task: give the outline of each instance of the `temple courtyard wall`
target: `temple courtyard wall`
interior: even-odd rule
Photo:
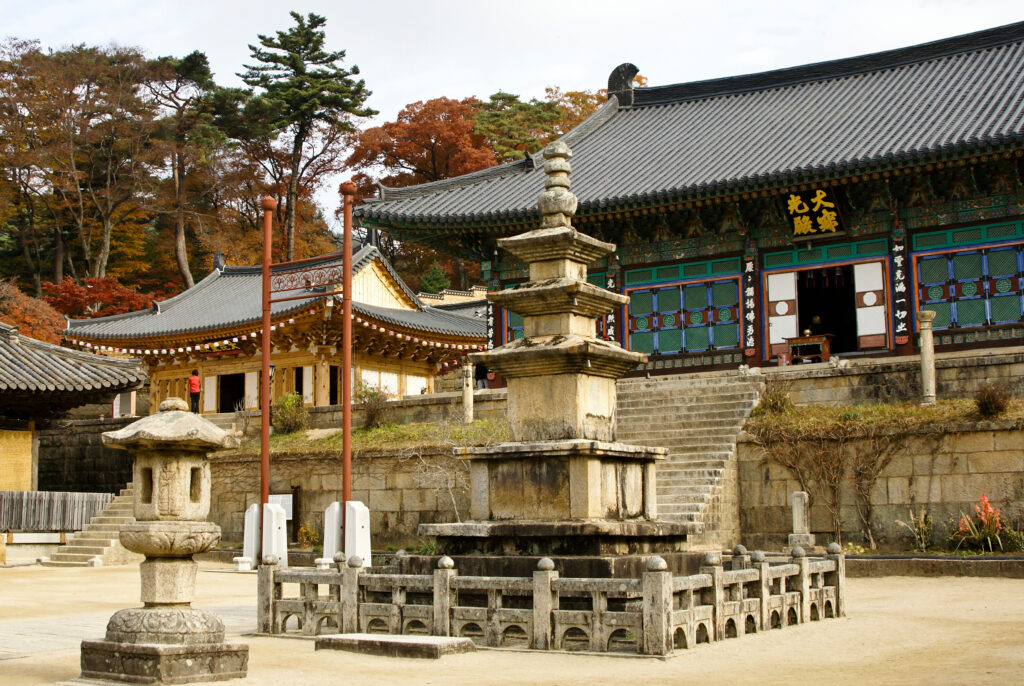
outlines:
[[[911,532],[898,522],[911,522],[911,509],[919,517],[924,510],[933,518],[932,543],[942,544],[962,512],[974,517],[974,508],[983,493],[1001,511],[1005,522],[1018,529],[1024,521],[1024,426],[1018,421],[989,421],[935,426],[911,436],[880,475],[871,492],[873,533],[882,549],[909,549]],[[764,451],[747,436],[742,436],[737,448],[740,501],[740,523],[744,544],[751,548],[777,549],[784,546],[792,527],[791,493],[804,489],[786,468],[766,461]],[[846,478],[840,490],[844,540],[862,543],[859,519],[851,483]],[[833,540],[830,514],[811,485],[810,529],[820,544]],[[847,442],[847,452],[870,449],[861,441]]]
[[[972,510],[982,492],[1015,523],[1024,517],[1024,427],[996,422],[979,425],[959,425],[936,428],[944,435],[926,434],[911,439],[880,477],[871,497],[879,540],[895,547],[905,546],[906,534],[896,521],[908,521],[910,507],[926,505],[934,520],[936,536],[943,535],[949,518]],[[370,506],[375,546],[415,544],[419,523],[450,522],[468,518],[468,496],[461,464],[448,456],[444,447],[396,452],[365,451],[354,456],[353,496]],[[102,447],[99,434],[125,426],[132,418],[54,421],[38,429],[39,490],[118,492],[131,476],[131,455]],[[765,369],[765,377],[792,380],[790,394],[799,403],[842,403],[910,399],[916,394],[918,370],[915,360],[861,361],[843,368],[817,364]],[[801,487],[781,466],[765,466],[758,446],[741,440],[733,457],[729,507],[737,509],[741,541],[751,549],[783,547],[791,526],[788,494]],[[273,457],[271,493],[294,494],[297,519],[321,530],[323,508],[341,495],[340,455],[293,455]],[[980,385],[990,380],[1006,383],[1017,396],[1024,395],[1024,349],[1003,350],[990,355],[942,353],[937,362],[939,398],[970,397]],[[257,456],[213,456],[213,507],[210,518],[222,527],[226,544],[241,542],[243,509],[257,497],[259,480]],[[414,397],[390,404],[388,421],[398,423],[456,421],[462,416],[461,394],[447,393]],[[505,390],[488,390],[475,393],[475,414],[479,419],[505,416]],[[312,428],[331,428],[340,425],[340,407],[309,408]],[[258,417],[253,413],[212,416],[221,426],[258,431]],[[812,507],[811,524],[821,542],[831,541],[827,513],[818,505]],[[844,494],[843,527],[852,535],[859,530],[850,492]],[[362,412],[354,411],[354,426],[362,425]]]

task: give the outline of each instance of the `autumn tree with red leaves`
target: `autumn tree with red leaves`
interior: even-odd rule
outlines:
[[[47,282],[42,285],[47,295],[43,299],[58,311],[73,318],[93,318],[125,313],[144,309],[150,306],[155,296],[138,292],[120,285],[115,278],[83,278],[80,283],[68,278],[59,284]]]
[[[32,338],[55,344],[59,344],[66,321],[63,315],[42,299],[34,298],[22,292],[13,279],[0,280],[0,321],[18,328],[20,334]]]

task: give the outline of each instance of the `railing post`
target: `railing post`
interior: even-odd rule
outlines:
[[[758,570],[760,603],[759,610],[759,625],[758,630],[762,631],[770,628],[769,600],[771,596],[771,584],[769,571],[770,565],[765,559],[765,554],[761,551],[755,551],[751,556],[752,566]]]
[[[257,610],[257,633],[267,634],[280,633],[280,628],[277,623],[275,602],[280,599],[281,591],[280,584],[276,583],[274,579],[275,572],[279,569],[277,556],[267,555],[261,561],[258,567],[257,592],[258,597]]]
[[[359,577],[363,570],[363,560],[358,556],[354,555],[348,559],[346,567],[343,571],[342,596],[342,616],[341,633],[356,633],[360,631],[359,624]]]
[[[841,617],[845,616],[845,555],[838,543],[832,541],[827,548],[827,558],[834,561],[836,567],[833,578],[830,580],[836,589],[836,598],[835,617]]]
[[[750,568],[751,558],[746,549],[743,545],[737,545],[734,549],[730,565],[730,569],[733,571],[749,569]]]
[[[725,632],[724,609],[724,573],[722,555],[717,552],[710,552],[704,557],[703,565],[700,569],[700,573],[712,576],[713,611],[714,635],[711,640],[723,640]]]
[[[439,561],[433,575],[433,612],[432,635],[439,636],[451,636],[451,610],[453,603],[453,595],[451,589],[451,580],[457,574],[452,558],[444,555]]]
[[[810,586],[809,561],[802,547],[797,546],[792,549],[792,563],[799,565],[799,577],[798,577],[800,597],[800,608],[799,615],[800,623],[806,623],[810,621]]]
[[[309,582],[300,584],[303,606],[302,634],[306,636],[315,636],[316,632],[315,607],[316,603],[319,599],[318,584]]]
[[[552,591],[552,582],[558,578],[559,574],[554,569],[554,564],[551,559],[544,557],[538,563],[538,568],[533,574],[533,634],[531,638],[531,648],[539,650],[547,650],[551,648],[552,626],[552,616],[556,603],[555,595]]]
[[[642,578],[643,604],[643,628],[642,653],[650,655],[668,655],[673,649],[671,613],[672,609],[672,576],[664,559],[655,555],[647,561],[646,568]]]

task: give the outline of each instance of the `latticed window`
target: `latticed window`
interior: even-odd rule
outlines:
[[[1024,316],[1024,246],[1016,245],[981,250],[961,251],[920,257],[917,262],[918,294],[922,309],[936,312],[934,329],[965,328],[1019,322]]]
[[[629,293],[631,300],[629,306],[629,349],[654,355],[663,355],[737,348],[739,344],[740,309],[739,304],[739,280],[732,279],[668,285],[635,290]]]
[[[505,342],[507,343],[524,337],[524,320],[522,316],[513,312],[506,310],[507,315],[505,333]]]

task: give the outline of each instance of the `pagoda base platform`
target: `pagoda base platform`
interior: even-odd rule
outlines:
[[[663,557],[676,572],[683,573],[698,566],[701,554],[688,550],[687,537],[702,532],[703,524],[639,519],[624,521],[595,520],[591,521],[545,521],[541,520],[487,521],[420,525],[419,534],[436,538],[438,553],[452,557],[461,573],[506,576],[532,573],[538,560],[544,557],[552,558],[564,576],[627,577],[641,574],[647,559],[654,554]],[[435,556],[405,556],[401,564],[412,564],[413,557],[437,561]]]
[[[225,643],[175,645],[126,643],[102,640],[85,640],[81,646],[82,683],[96,682],[101,683],[182,684],[244,678],[247,673],[249,645]]]

